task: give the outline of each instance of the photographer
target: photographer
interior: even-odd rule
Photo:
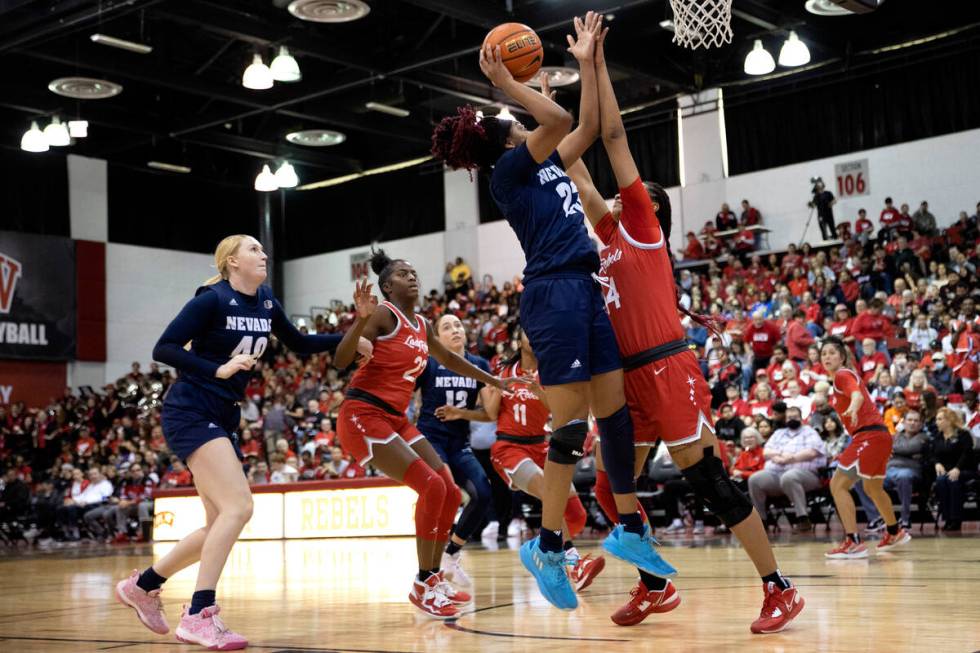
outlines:
[[[812,190],[813,198],[808,204],[811,208],[816,208],[818,220],[823,240],[829,240],[836,239],[837,235],[832,206],[837,202],[832,193],[826,190],[822,178],[819,177],[810,179],[814,185]]]

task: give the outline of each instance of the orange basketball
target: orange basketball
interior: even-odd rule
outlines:
[[[517,81],[525,82],[531,79],[538,73],[543,61],[543,50],[540,38],[530,27],[519,23],[506,23],[496,27],[488,33],[483,44],[500,45],[502,61]]]

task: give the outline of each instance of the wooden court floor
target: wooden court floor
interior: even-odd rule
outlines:
[[[671,652],[702,651],[837,652],[856,651],[964,653],[980,651],[980,536],[976,532],[952,537],[920,536],[902,550],[863,561],[829,562],[824,557],[826,537],[776,540],[782,569],[802,590],[808,607],[785,633],[754,637],[747,629],[761,606],[761,586],[744,554],[728,537],[680,538],[665,543],[664,555],[681,570],[676,582],[684,603],[672,613],[651,616],[637,628],[618,628],[607,618],[625,599],[634,581],[630,568],[610,559],[604,572],[580,598],[580,608],[570,613],[555,611],[542,599],[512,550],[467,549],[464,555],[475,584],[475,611],[448,625],[418,617],[406,598],[414,565],[414,546],[410,539],[273,541],[239,543],[233,550],[218,592],[227,624],[250,638],[252,651],[350,651],[361,652],[470,651]],[[113,583],[134,568],[143,567],[171,545],[159,544],[149,547],[94,547],[0,557],[0,652],[68,651],[189,651],[194,648],[144,630],[131,612],[111,599]],[[172,628],[193,588],[195,566],[169,580],[163,596]],[[596,552],[598,541],[582,541],[582,552]]]

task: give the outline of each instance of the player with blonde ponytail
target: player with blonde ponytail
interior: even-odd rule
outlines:
[[[137,570],[116,585],[116,599],[135,610],[141,622],[155,633],[166,634],[169,630],[159,596],[163,582],[177,572],[200,560],[196,586],[190,605],[185,607],[175,633],[178,640],[217,650],[229,650],[247,647],[246,638],[228,629],[218,616],[215,589],[230,550],[252,514],[252,496],[241,465],[242,454],[237,444],[240,408],[251,370],[267,347],[270,333],[298,353],[309,354],[334,350],[342,339],[339,335],[302,335],[293,325],[269,287],[263,284],[267,276],[267,256],[257,239],[242,234],[225,237],[215,249],[215,264],[218,274],[206,281],[162,334],[153,351],[154,359],[178,369],[179,375],[164,399],[161,421],[169,450],[187,464],[206,512],[206,525],[185,537],[170,552],[140,574]],[[357,349],[362,355],[370,356],[371,344],[365,341]]]

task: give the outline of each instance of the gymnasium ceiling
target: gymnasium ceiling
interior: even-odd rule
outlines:
[[[788,84],[803,84],[866,66],[916,57],[935,50],[978,45],[979,3],[943,3],[944,12],[927,0],[890,0],[876,13],[863,16],[821,17],[805,12],[803,0],[735,0],[734,43],[708,53],[679,49],[659,23],[671,15],[667,0],[368,0],[372,11],[360,20],[335,25],[301,21],[285,10],[290,0],[0,0],[0,56],[5,72],[0,83],[0,149],[16,149],[31,118],[45,122],[56,112],[64,119],[79,116],[90,121],[89,135],[66,150],[141,168],[151,160],[187,165],[202,179],[249,186],[264,160],[283,156],[295,164],[303,184],[426,155],[432,124],[464,102],[487,107],[504,99],[480,75],[475,53],[487,30],[500,22],[519,21],[538,29],[546,45],[545,65],[564,64],[564,38],[573,16],[591,8],[614,14],[606,53],[622,107],[629,108],[628,127],[670,109],[675,95],[722,84],[730,94]],[[747,78],[741,67],[754,38],[761,38],[774,57],[789,29],[794,29],[811,49],[813,69],[767,79]],[[303,81],[258,92],[241,87],[242,72],[257,50],[269,63],[274,46],[286,45],[301,65]],[[46,88],[52,79],[75,75],[105,79],[124,85],[124,92],[110,99],[78,101],[55,95]],[[347,134],[345,143],[323,149],[287,144],[284,134],[301,129],[331,129]],[[152,45],[151,54],[138,54],[93,43],[89,37],[95,32]],[[403,119],[365,109],[369,100],[407,109],[411,114]],[[893,49],[888,47],[951,30],[954,34],[912,47]],[[578,90],[574,85],[559,93],[559,102],[574,107]]]

